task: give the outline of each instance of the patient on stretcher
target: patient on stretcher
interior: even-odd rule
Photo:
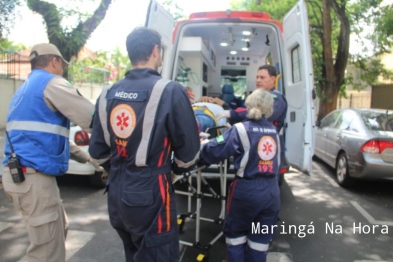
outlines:
[[[215,115],[225,110],[223,107],[214,103],[206,102],[199,102],[197,103],[193,103],[192,106],[198,126],[199,130],[201,145],[209,141],[208,138],[213,138],[218,136],[222,134],[226,129],[230,127],[229,123],[227,123],[226,118],[222,118],[218,120],[216,119]],[[173,184],[180,180],[183,176],[172,173],[172,182]],[[190,102],[193,102],[193,96],[192,99],[190,97]]]
[[[201,103],[196,103],[192,105],[199,129],[199,132],[207,133],[211,137],[215,137],[220,135],[226,125],[226,119],[224,118],[217,120],[215,116],[218,113],[224,110],[222,107],[216,104],[205,102],[199,102]],[[220,126],[222,128],[216,128]]]

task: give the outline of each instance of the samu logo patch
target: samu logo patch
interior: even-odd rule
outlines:
[[[273,159],[277,152],[277,145],[275,140],[270,136],[263,136],[260,140],[258,146],[258,154],[261,159],[267,161]]]
[[[121,104],[113,108],[110,115],[110,124],[115,135],[119,137],[119,138],[126,139],[131,135],[135,127],[136,123],[136,116],[134,111],[132,107],[126,104]]]

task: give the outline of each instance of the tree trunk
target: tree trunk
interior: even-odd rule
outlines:
[[[112,0],[102,0],[92,16],[88,18],[85,22],[81,22],[70,32],[66,32],[60,25],[62,17],[54,4],[39,0],[27,0],[28,6],[31,10],[42,15],[46,25],[49,42],[57,46],[62,54],[65,60],[70,61],[72,57],[77,56],[79,51],[85,44],[87,40],[104,18]],[[68,74],[67,68],[64,72],[64,77],[67,78]]]
[[[343,83],[345,75],[345,71],[349,55],[350,24],[345,12],[345,2],[340,6],[336,0],[322,0],[323,7],[322,20],[323,34],[321,39],[322,41],[324,62],[323,71],[324,82],[321,87],[320,100],[321,98],[318,119],[322,118],[332,111],[337,109],[337,100],[340,88]],[[338,44],[337,51],[334,57],[333,56],[331,40],[332,28],[331,12],[332,7],[340,22],[340,31],[338,39]]]
[[[325,96],[325,100],[321,101],[319,107],[318,117],[319,121],[321,119],[329,113],[337,109],[337,105],[338,93],[340,93],[333,88],[331,86],[330,88],[326,88],[326,86],[321,87],[325,90],[324,95]]]
[[[319,119],[320,119],[332,110],[329,110],[333,108],[335,109],[337,101],[333,99],[337,97],[338,93],[335,92],[335,83],[336,79],[335,74],[333,61],[332,46],[331,42],[332,26],[332,22],[330,14],[331,10],[330,1],[328,0],[322,0],[323,9],[322,14],[322,24],[323,32],[322,37],[323,55],[325,63],[323,75],[324,75],[324,83],[321,87],[321,93],[320,100],[321,98],[321,103],[319,111]]]
[[[332,2],[332,6],[335,11],[340,22],[340,31],[338,39],[338,43],[336,55],[336,61],[334,67],[335,69],[336,81],[335,85],[337,89],[337,93],[340,89],[340,87],[343,83],[345,76],[345,71],[347,66],[347,62],[349,57],[350,33],[350,23],[346,14],[346,9],[345,5],[339,6],[335,0],[329,0]]]

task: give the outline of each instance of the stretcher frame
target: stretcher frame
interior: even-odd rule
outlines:
[[[204,245],[200,241],[201,232],[200,227],[201,221],[211,222],[219,225],[223,225],[225,217],[227,195],[226,197],[227,183],[227,159],[218,164],[219,169],[220,189],[220,194],[217,194],[204,177],[202,172],[207,166],[198,167],[193,170],[180,175],[180,180],[188,186],[188,191],[175,190],[175,193],[179,195],[187,196],[187,213],[181,214],[178,215],[178,219],[179,231],[181,232],[187,218],[195,219],[195,242],[190,242],[179,239],[179,243],[188,246],[196,248],[203,251],[203,254],[199,254],[196,260],[199,261],[208,261],[209,257],[209,251],[212,245],[224,234],[221,230],[211,241]],[[207,197],[221,200],[221,207],[219,215],[216,219],[201,216],[202,198]],[[196,205],[194,213],[192,210],[192,198],[196,196]],[[202,192],[202,183],[206,186],[210,193]],[[196,176],[196,189],[192,184],[192,178]],[[212,129],[227,128],[223,126],[219,126]]]

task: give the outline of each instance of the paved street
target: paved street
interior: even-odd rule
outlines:
[[[281,191],[281,199],[282,203],[278,230],[270,249],[269,262],[279,262],[294,261],[298,262],[323,261],[363,262],[368,261],[393,261],[393,252],[391,248],[393,241],[393,181],[375,182],[359,182],[355,189],[347,190],[338,187],[333,178],[333,170],[317,159],[313,163],[313,176],[309,177],[293,170],[286,175]],[[124,261],[124,254],[121,241],[110,225],[106,208],[107,202],[102,190],[90,189],[87,177],[77,176],[66,176],[58,180],[63,202],[70,221],[70,231],[67,240],[67,262]],[[5,262],[24,261],[24,253],[28,245],[28,241],[23,222],[4,192],[0,188],[0,261]],[[220,233],[221,226],[213,223],[201,221],[201,245],[205,246]],[[221,237],[209,248],[210,262],[220,262],[225,259],[225,239]],[[204,198],[201,213],[205,217],[217,218],[220,211],[219,200]],[[180,239],[194,243],[195,237],[195,220],[187,219]],[[181,246],[181,261],[196,261],[197,256],[205,252],[193,247]],[[178,195],[178,213],[186,213],[186,197]],[[210,179],[213,189],[219,191],[218,180]],[[182,189],[181,185],[175,188]],[[5,140],[0,137],[0,142]]]

